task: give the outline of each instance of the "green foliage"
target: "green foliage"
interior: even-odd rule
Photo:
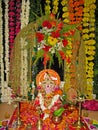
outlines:
[[[36,58],[33,64],[36,64],[37,63],[39,59],[43,57],[44,51],[43,50],[39,50],[37,53],[36,57],[35,55]]]
[[[29,22],[32,22],[36,20],[36,17],[37,16],[41,16],[41,11],[42,13],[41,8],[42,4],[41,6],[42,3],[41,0],[30,0],[30,9]],[[34,15],[36,14],[36,16]]]
[[[55,110],[53,114],[56,116],[61,116],[65,109],[62,107],[60,108],[56,110]]]

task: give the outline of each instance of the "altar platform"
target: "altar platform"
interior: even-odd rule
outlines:
[[[12,103],[14,104],[8,105],[7,103],[4,103],[0,104],[0,121],[4,121],[8,120],[9,130],[16,130],[14,129],[20,130],[24,130],[26,129],[26,125],[21,125],[21,127],[19,128],[15,128],[15,121],[17,121],[17,109],[15,108],[16,106],[16,104]],[[30,119],[31,116],[32,118],[32,111],[33,111],[33,116],[34,114],[34,112],[32,106],[33,105],[29,103],[29,108],[28,105],[27,107],[28,103],[24,104],[22,104],[22,106],[20,110],[21,114],[20,116],[21,120],[25,122],[24,124],[28,124],[29,123],[33,124],[33,126],[35,126],[30,129],[31,130],[37,130],[36,126],[37,120],[37,118],[34,120],[35,119]],[[91,125],[94,121],[97,125],[98,118],[98,111],[92,111],[86,110],[82,110],[82,114],[83,118],[85,118],[87,122],[88,120],[88,125]],[[67,118],[68,115],[63,115],[65,116],[63,118],[64,120],[69,119],[70,119],[69,117],[72,116],[73,113],[74,117],[76,117],[77,120],[76,112],[77,114],[77,111],[73,111],[75,112],[69,113],[69,115],[71,115]],[[72,129],[71,124],[74,124],[70,122],[72,120],[69,120],[69,130],[75,130],[75,128],[73,128]],[[47,124],[52,123],[49,125],[53,126],[53,123],[51,121],[47,120],[43,122]],[[92,126],[90,129],[90,127],[87,129],[94,130],[98,130],[98,128],[96,125],[96,128]],[[57,130],[64,130],[63,129],[63,128],[58,128]],[[55,130],[56,130],[56,128],[56,127],[52,129],[49,130]],[[63,122],[66,127],[66,122],[67,121]],[[35,114],[36,118],[38,115],[36,115],[38,113],[35,113]],[[4,130],[6,129],[0,128],[0,130]],[[28,116],[24,116],[27,114],[28,114]],[[45,128],[45,130],[48,130],[48,129]],[[28,109],[25,108],[28,107]],[[16,114],[15,112],[16,109]],[[13,128],[12,126],[13,123]],[[28,111],[29,109],[29,113]],[[32,123],[36,123],[34,124]],[[43,128],[42,130],[44,130]],[[25,110],[22,110],[23,109]],[[67,113],[68,114],[68,111]]]

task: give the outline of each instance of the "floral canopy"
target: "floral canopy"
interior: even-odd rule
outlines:
[[[45,68],[50,68],[53,63],[54,65],[54,55],[57,57],[59,66],[63,65],[63,61],[66,61],[65,65],[66,64],[64,69],[66,69],[66,75],[64,74],[65,78],[66,77],[69,70],[70,70],[72,74],[72,78],[71,81],[73,85],[74,88],[80,84],[80,77],[84,76],[81,74],[77,83],[74,78],[74,82],[73,79],[73,69],[72,65],[75,64],[76,64],[78,65],[82,63],[77,64],[76,61],[76,59],[74,63],[74,58],[78,58],[80,54],[79,49],[80,47],[83,53],[83,51],[82,46],[84,45],[80,44],[80,40],[82,43],[80,36],[79,25],[77,24],[73,24],[73,25],[62,23],[64,22],[60,19],[56,19],[54,15],[52,14],[50,15],[44,16],[38,19],[35,23],[31,23],[21,31],[18,35],[15,40],[15,47],[13,51],[13,57],[11,62],[12,68],[12,72],[10,76],[10,83],[14,85],[11,86],[14,86],[14,89],[16,92],[20,90],[19,89],[20,83],[23,87],[25,89],[21,90],[21,94],[25,94],[26,95],[28,87],[30,82],[32,82],[32,66],[35,66],[36,68],[36,63],[40,60],[38,59],[42,59],[43,62],[41,63],[43,64]],[[69,79],[66,78],[66,88],[67,90],[70,86]],[[75,78],[77,78],[78,74],[76,71]],[[85,79],[81,84],[81,85],[85,84]],[[85,89],[83,87],[81,91],[85,91]],[[85,66],[82,70],[85,71]],[[84,63],[85,61],[86,60],[82,61]],[[77,59],[77,63],[79,59]],[[78,69],[76,70],[79,71]],[[73,52],[74,50],[74,54]],[[81,67],[78,68],[80,68],[81,69]]]

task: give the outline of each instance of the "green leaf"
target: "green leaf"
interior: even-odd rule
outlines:
[[[61,116],[65,109],[62,107],[60,108],[56,110],[55,110],[53,114],[56,116]]]
[[[63,61],[60,54],[58,54],[60,53],[56,51],[56,53],[55,53],[57,58],[58,58],[59,67],[62,65]]]
[[[41,57],[42,59],[44,52],[44,50],[39,50],[36,55],[36,58],[33,64],[36,64]]]

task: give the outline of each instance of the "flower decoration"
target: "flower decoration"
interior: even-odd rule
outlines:
[[[35,39],[34,39],[36,42],[37,47],[37,51],[36,56],[35,63],[41,58],[43,58],[43,63],[45,67],[48,64],[50,67],[53,62],[53,60],[54,54],[58,59],[59,65],[61,65],[63,61],[67,59],[68,63],[69,62],[71,57],[69,56],[67,52],[72,49],[72,46],[70,46],[70,42],[69,37],[73,36],[75,32],[76,28],[76,25],[74,25],[64,24],[62,20],[60,19],[55,19],[55,17],[53,14],[49,15],[49,18],[43,20],[35,33]]]

